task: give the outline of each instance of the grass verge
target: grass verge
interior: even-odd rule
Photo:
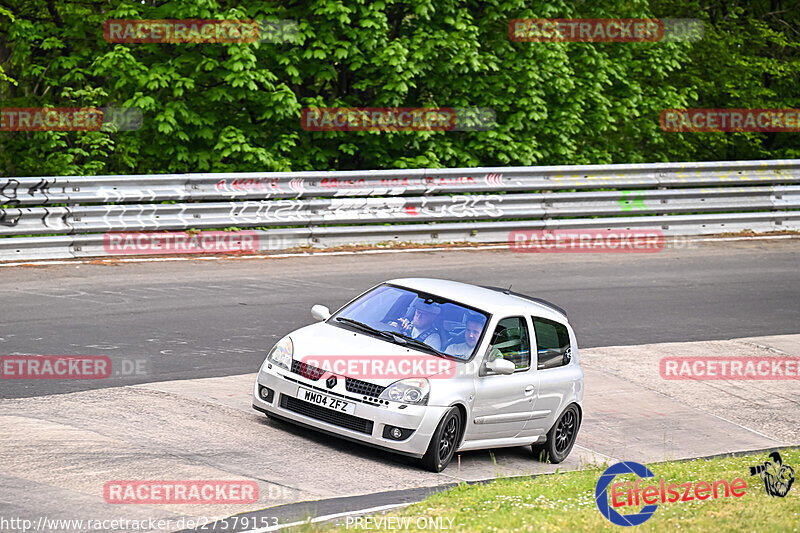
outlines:
[[[793,485],[785,497],[771,497],[766,492],[764,484],[758,476],[750,476],[749,467],[764,463],[768,458],[766,452],[753,455],[647,464],[656,477],[645,479],[644,484],[657,486],[663,476],[666,485],[705,482],[741,478],[748,484],[742,497],[724,497],[720,487],[719,498],[700,500],[660,503],[652,517],[641,525],[629,528],[612,524],[598,510],[594,497],[596,484],[606,465],[599,469],[565,472],[528,478],[502,479],[483,485],[462,485],[395,512],[372,516],[370,522],[356,522],[354,517],[339,519],[339,523],[325,525],[307,524],[292,531],[313,532],[426,530],[513,532],[520,531],[564,532],[587,531],[680,531],[702,532],[751,531],[800,532],[800,480]],[[781,450],[784,465],[791,465],[800,472],[800,449]],[[643,505],[619,508],[621,514],[636,514]],[[633,481],[634,475],[618,476],[613,481]]]

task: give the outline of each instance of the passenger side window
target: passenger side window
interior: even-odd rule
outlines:
[[[537,369],[541,370],[560,367],[569,363],[571,359],[571,349],[568,329],[565,325],[551,320],[536,317],[532,317],[536,337],[537,351]]]
[[[503,319],[499,322],[493,335],[489,349],[489,355],[486,361],[491,361],[498,358],[503,358],[511,361],[515,364],[516,370],[529,369],[531,356],[530,347],[529,336],[525,319],[522,317],[512,317]]]

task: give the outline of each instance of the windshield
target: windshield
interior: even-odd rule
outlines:
[[[480,342],[489,316],[478,310],[429,294],[391,285],[381,285],[356,299],[332,317],[329,322],[338,325],[346,324],[352,326],[360,324],[381,332],[390,332],[396,334],[395,340],[400,344],[406,339],[419,341],[440,352],[462,360],[469,359]],[[392,336],[383,336],[387,340],[392,341]]]

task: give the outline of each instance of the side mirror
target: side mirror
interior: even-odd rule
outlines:
[[[331,314],[330,310],[325,306],[317,304],[311,308],[311,313],[312,317],[319,321],[324,321],[330,318]]]
[[[499,358],[486,363],[487,370],[491,371],[497,374],[505,374],[503,375],[513,374],[515,370],[515,364],[511,361]]]

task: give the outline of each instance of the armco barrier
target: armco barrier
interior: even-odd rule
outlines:
[[[276,228],[258,232],[261,251],[300,246],[328,246],[389,241],[442,242],[456,241],[507,242],[508,232],[514,229],[617,228],[657,228],[668,234],[692,235],[749,230],[762,231],[800,229],[800,160],[539,167],[520,167],[323,172],[199,174],[68,177],[0,178],[0,237],[0,260],[18,260],[104,256],[103,233],[114,231],[177,231],[189,229]]]

